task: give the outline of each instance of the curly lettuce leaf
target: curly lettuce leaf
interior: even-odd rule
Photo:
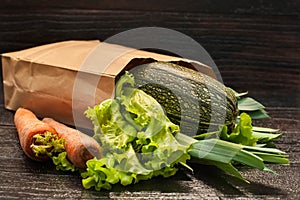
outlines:
[[[134,82],[133,76],[127,73],[119,81],[116,88],[116,98],[107,100],[98,105],[93,108],[89,108],[85,113],[87,117],[91,119],[94,125],[94,137],[102,144],[103,150],[103,156],[100,160],[94,159],[87,162],[87,171],[81,174],[83,178],[82,183],[85,188],[95,187],[96,190],[105,189],[110,189],[112,184],[121,183],[119,184],[126,185],[149,179],[155,176],[161,175],[167,177],[174,175],[178,169],[177,164],[185,164],[190,157],[188,150],[192,143],[181,143],[177,141],[175,136],[179,133],[179,127],[171,122],[166,116],[162,107],[156,100],[139,89],[133,88]]]
[[[237,125],[233,131],[229,134],[227,133],[226,126],[222,131],[220,136],[220,140],[221,139],[232,142],[238,144],[240,144],[248,146],[255,146],[258,140],[258,138],[253,135],[252,130],[252,122],[251,118],[248,114],[244,113],[243,113],[240,115],[240,119]]]
[[[53,156],[52,159],[53,162],[56,166],[56,170],[69,171],[70,171],[74,172],[76,169],[74,165],[67,159],[67,155],[66,151],[60,153],[56,156]]]

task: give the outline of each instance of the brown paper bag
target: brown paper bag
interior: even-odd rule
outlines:
[[[93,106],[113,96],[116,77],[125,69],[141,64],[156,61],[168,61],[177,62],[181,65],[189,67],[196,64],[198,70],[210,76],[215,77],[213,70],[209,67],[198,62],[190,61],[181,58],[164,55],[133,49],[115,44],[102,43],[96,40],[91,41],[67,41],[50,44],[32,48],[16,52],[2,54],[3,83],[4,89],[5,107],[11,110],[15,110],[20,107],[28,108],[40,117],[51,117],[61,122],[68,124],[86,128],[89,123],[83,114],[88,106]],[[127,52],[113,60],[105,70],[97,70],[97,63],[88,63],[92,60],[87,58],[94,56],[91,52],[98,48],[101,43],[101,48],[103,62],[110,62],[104,60],[117,52]],[[74,90],[76,79],[78,83],[78,77],[83,80],[79,81],[81,90]],[[95,67],[90,68],[82,68],[83,63],[90,64]],[[76,92],[76,99],[74,99],[74,91]]]

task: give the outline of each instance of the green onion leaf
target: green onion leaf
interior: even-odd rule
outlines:
[[[238,100],[238,109],[244,111],[253,111],[263,109],[265,108],[262,104],[250,97],[244,97],[246,98],[242,98]]]

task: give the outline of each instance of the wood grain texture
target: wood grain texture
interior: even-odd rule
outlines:
[[[205,166],[192,166],[196,169],[194,175],[182,168],[176,176],[167,179],[157,178],[127,187],[115,186],[112,191],[100,191],[84,190],[81,185],[80,175],[56,171],[53,165],[39,163],[29,160],[22,151],[18,141],[16,130],[13,123],[13,116],[14,112],[4,109],[2,77],[1,70],[0,97],[0,166],[0,199],[106,199],[110,198],[121,199],[228,199],[297,199],[300,195],[299,184],[300,154],[299,150],[300,142],[300,95],[300,34],[299,13],[300,3],[296,0],[278,1],[270,0],[236,1],[230,0],[223,2],[215,0],[209,1],[175,1],[171,3],[167,1],[130,1],[119,0],[89,1],[89,3],[80,0],[72,1],[29,1],[3,0],[0,4],[0,53],[15,51],[43,44],[60,41],[78,39],[83,40],[98,39],[103,40],[120,32],[139,27],[157,26],[179,31],[189,36],[201,44],[208,52],[214,60],[220,71],[225,84],[241,92],[248,91],[249,95],[264,103],[272,119],[253,122],[257,125],[281,129],[284,134],[276,143],[279,148],[290,153],[291,166],[269,166],[278,172],[278,176],[268,173],[241,167],[242,173],[250,180],[252,184],[245,184],[222,173],[218,170]]]

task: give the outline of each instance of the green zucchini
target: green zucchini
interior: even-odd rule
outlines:
[[[232,91],[220,82],[206,75],[194,70],[176,64],[165,62],[151,62],[131,69],[130,72],[134,75],[135,81],[135,86],[155,98],[164,108],[167,115],[172,122],[179,125],[182,133],[192,136],[203,133],[219,130],[220,126],[227,125],[230,131],[234,127],[238,114],[237,100]]]

